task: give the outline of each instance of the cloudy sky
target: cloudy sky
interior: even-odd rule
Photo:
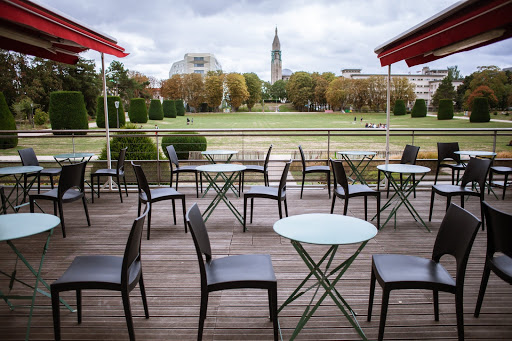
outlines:
[[[130,55],[119,60],[128,68],[159,79],[166,79],[173,62],[183,59],[184,53],[195,52],[214,53],[226,72],[255,72],[263,80],[270,81],[270,53],[276,25],[281,43],[283,67],[293,71],[330,72],[340,75],[340,70],[346,68],[361,68],[363,73],[387,73],[386,68],[381,67],[373,49],[458,1],[447,0],[412,1],[408,0],[147,0],[89,0],[85,1],[65,0],[38,0],[43,3],[81,21],[90,27],[116,38],[118,42]],[[457,65],[465,77],[475,71],[478,66],[495,65],[501,68],[512,66],[512,39],[466,53],[454,55],[426,65],[434,69]],[[393,65],[392,73],[414,73],[420,71],[422,66],[408,68],[404,61]],[[82,56],[100,61],[98,52],[87,52]],[[106,63],[110,63],[114,58],[106,55]]]

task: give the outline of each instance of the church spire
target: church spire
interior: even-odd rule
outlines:
[[[280,42],[278,37],[277,26],[276,27],[275,32],[275,36],[273,41],[272,48],[273,51],[280,51]]]
[[[281,80],[282,78],[282,70],[281,51],[280,42],[278,37],[277,26],[276,27],[275,32],[275,36],[272,44],[271,59],[271,84],[274,84],[277,80]]]

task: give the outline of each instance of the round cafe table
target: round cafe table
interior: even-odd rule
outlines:
[[[354,184],[357,180],[360,184],[368,185],[364,179],[362,175],[370,163],[376,155],[376,152],[368,151],[339,151],[335,153],[340,156],[349,166],[352,172],[348,175],[348,179]],[[353,160],[359,160],[356,165]]]
[[[292,216],[278,220],[273,227],[275,232],[281,236],[290,240],[293,246],[310,271],[306,277],[280,307],[278,312],[310,290],[313,294],[292,335],[290,340],[294,340],[328,295],[364,341],[367,339],[356,318],[356,314],[337,289],[336,285],[365,246],[369,240],[376,236],[377,230],[375,226],[368,222],[358,218],[342,215],[313,213]],[[339,247],[351,244],[361,244],[355,252],[339,264],[334,258]],[[324,255],[317,261],[307,252],[303,244],[310,244],[330,246]],[[323,288],[323,294],[314,302],[321,288]],[[311,282],[306,286],[306,282]]]
[[[233,156],[238,153],[238,151],[232,150],[207,150],[200,153],[205,156],[208,161],[213,164],[217,164],[219,160],[216,160],[215,157],[218,156],[226,157],[228,158],[222,162],[229,164]],[[224,173],[222,172],[215,175],[215,181],[217,181],[219,177],[222,177],[226,182],[227,180]],[[233,193],[237,196],[239,196],[238,190],[236,186],[231,185],[230,189],[231,189]],[[208,185],[204,193],[205,195],[210,189],[212,185]]]
[[[7,204],[12,207],[16,213],[20,207],[23,206],[27,196],[32,186],[37,178],[37,176],[34,177],[31,182],[24,186],[24,184],[21,180],[23,179],[25,174],[36,173],[40,172],[44,168],[39,166],[17,166],[13,167],[6,167],[0,168],[0,177],[13,176],[15,179],[15,184],[11,190],[6,196]],[[11,199],[11,197],[15,192],[15,197]],[[21,195],[23,196],[20,202]]]

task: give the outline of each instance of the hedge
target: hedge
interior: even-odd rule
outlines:
[[[133,129],[134,131],[118,133],[114,133],[110,141],[110,148],[112,152],[111,157],[112,160],[118,160],[119,152],[122,148],[128,147],[126,156],[126,160],[156,160],[158,151],[153,138],[146,136],[144,132],[137,132],[137,126],[128,122],[124,128],[127,129]],[[100,154],[99,160],[107,160],[106,146],[106,142]],[[129,135],[139,134],[144,136],[114,136],[117,135]]]
[[[177,153],[178,159],[185,160],[189,160],[189,151],[205,151],[207,147],[207,142],[206,137],[200,135],[196,132],[178,132],[173,134],[177,134],[183,135],[185,134],[189,136],[179,136],[167,135],[162,138],[162,148],[167,158],[169,158],[167,153],[166,146],[173,145]]]
[[[446,120],[453,119],[454,114],[453,101],[454,100],[448,99],[440,99],[439,102],[438,114],[437,116],[438,120]]]
[[[406,108],[404,100],[397,99],[395,102],[395,105],[393,111],[394,115],[405,115],[406,113]]]
[[[149,112],[149,119],[154,120],[163,120],[164,116],[164,115],[161,102],[157,99],[152,99],[150,103]]]
[[[185,108],[182,100],[181,99],[179,100],[175,100],[175,104],[176,108],[177,116],[185,116]]]
[[[416,99],[416,100],[411,112],[411,117],[426,117],[427,115],[427,109],[426,104],[424,99]]]
[[[130,106],[128,114],[131,123],[146,123],[148,120],[148,115],[145,100],[142,98],[133,98],[130,102]]]
[[[57,91],[50,94],[49,112],[51,128],[54,130],[63,130],[88,129],[88,116],[84,100],[84,97],[82,93],[78,91]],[[70,134],[65,132],[54,132],[55,135],[65,135]],[[84,135],[87,133],[80,133]]]
[[[172,118],[176,118],[177,115],[176,110],[176,106],[174,101],[172,100],[164,100],[162,104],[163,114],[164,112],[164,117]]]
[[[122,102],[119,96],[107,96],[108,118],[109,124],[109,128],[117,128],[117,118],[119,114],[119,127],[124,126],[126,122],[125,117],[125,113]],[[101,128],[105,128],[104,100],[104,96],[99,96],[97,100],[96,121],[97,127]],[[117,100],[119,103],[119,108],[114,107]]]
[[[0,92],[0,130],[17,130],[15,120],[8,106],[3,92]],[[18,144],[18,140],[17,133],[5,133],[4,135],[15,135],[11,138],[0,138],[0,149],[7,149],[16,147]]]
[[[490,121],[490,117],[488,99],[484,97],[478,97],[474,99],[473,104],[472,111],[470,117],[470,122],[488,122]]]

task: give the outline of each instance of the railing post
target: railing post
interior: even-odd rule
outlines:
[[[415,131],[413,129],[412,132],[412,145],[414,146]]]
[[[327,150],[328,160],[330,156],[330,132],[332,131],[328,130],[328,135],[327,146]]]
[[[497,136],[497,130],[494,130],[493,148],[493,152],[495,153],[496,152]]]
[[[75,146],[74,133],[72,133],[72,143],[73,155],[75,152]]]

